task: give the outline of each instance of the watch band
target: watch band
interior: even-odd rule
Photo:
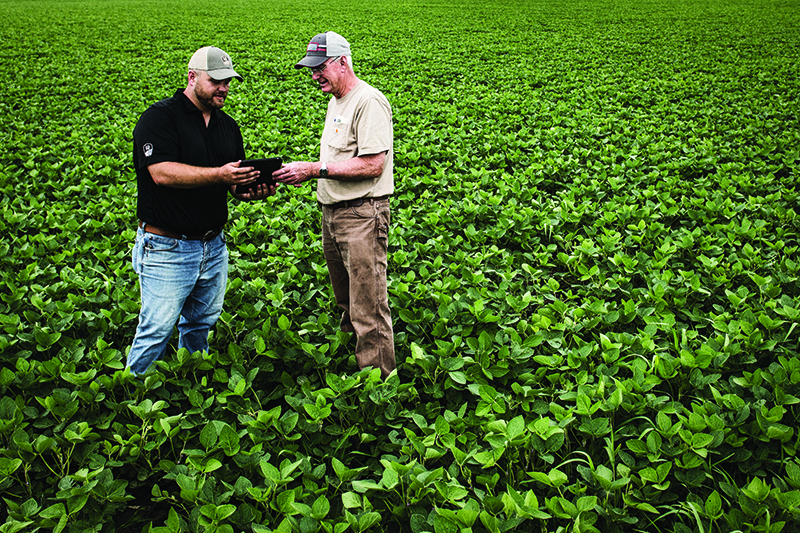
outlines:
[[[327,177],[328,175],[327,163],[322,161],[319,172],[320,177]]]

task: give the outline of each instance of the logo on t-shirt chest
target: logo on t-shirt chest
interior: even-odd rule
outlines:
[[[334,135],[338,135],[346,131],[346,126],[350,123],[347,119],[341,115],[340,115],[333,119],[333,128],[332,130]]]

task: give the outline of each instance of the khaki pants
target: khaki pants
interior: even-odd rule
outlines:
[[[343,311],[340,329],[357,334],[356,357],[360,368],[379,367],[384,378],[396,367],[391,316],[388,304],[387,276],[388,231],[390,220],[389,200],[367,200],[361,206],[333,208],[322,205],[322,238],[324,254],[337,304]]]

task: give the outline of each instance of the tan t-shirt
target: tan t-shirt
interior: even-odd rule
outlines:
[[[320,148],[320,161],[331,163],[345,160],[362,155],[371,155],[387,151],[383,172],[379,178],[350,182],[346,182],[329,179],[318,179],[317,198],[321,203],[327,204],[364,197],[374,197],[392,194],[394,190],[393,175],[393,138],[392,111],[389,102],[381,92],[363,81],[359,82],[347,95],[341,98],[332,98],[329,103]]]

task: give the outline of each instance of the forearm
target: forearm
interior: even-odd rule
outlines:
[[[160,162],[152,165],[148,168],[155,184],[175,188],[194,188],[224,182],[222,176],[220,167],[198,167],[176,162]]]
[[[377,178],[381,176],[385,162],[386,156],[386,152],[356,157],[344,161],[328,163],[327,167],[328,171],[327,179],[331,179],[346,182],[351,182]]]
[[[346,182],[362,181],[379,177],[382,173],[386,157],[386,152],[355,157],[344,161],[327,163],[328,174],[324,179],[328,179]],[[321,162],[293,162],[285,165],[273,173],[273,179],[280,182],[297,187],[310,179],[322,179],[320,175]]]

